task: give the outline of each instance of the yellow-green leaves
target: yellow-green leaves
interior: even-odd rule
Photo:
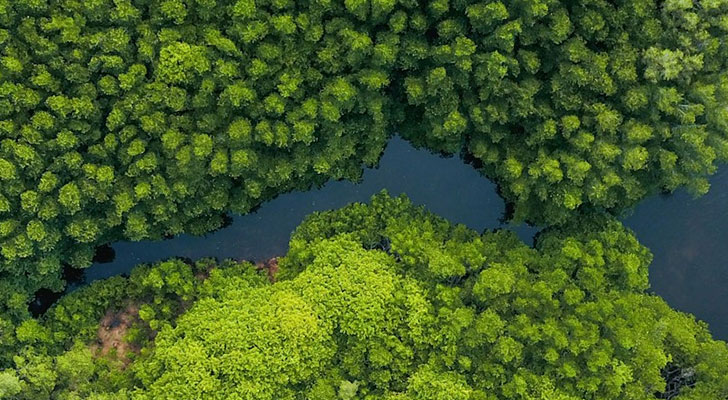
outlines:
[[[16,169],[14,164],[9,161],[5,159],[0,158],[0,180],[8,180],[12,179],[16,177]]]
[[[648,150],[641,146],[636,146],[629,149],[624,152],[623,157],[622,165],[625,169],[633,171],[643,169],[646,165],[649,159],[649,155]]]
[[[466,9],[465,13],[469,19],[472,26],[477,30],[481,32],[485,32],[488,30],[497,22],[503,21],[509,17],[509,12],[505,5],[499,1],[493,2],[482,2],[470,5]]]
[[[159,62],[159,66],[157,73],[161,80],[167,83],[176,84],[182,84],[200,76],[210,70],[210,63],[205,54],[205,48],[197,45],[192,45],[182,42],[174,42],[160,49]]]
[[[501,295],[507,294],[514,290],[516,279],[514,273],[508,265],[502,266],[494,266],[486,269],[481,272],[473,289],[473,293],[479,299],[485,303]]]
[[[78,187],[75,183],[69,183],[63,186],[62,186],[59,192],[58,199],[59,203],[64,207],[63,209],[64,213],[70,214],[74,214],[80,210],[81,210],[81,195],[80,191]]]
[[[256,5],[254,0],[237,0],[231,8],[231,12],[233,17],[242,18],[251,18],[255,13],[256,9]]]

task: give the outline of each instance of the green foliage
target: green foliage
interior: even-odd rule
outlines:
[[[267,280],[255,271],[250,264],[227,261],[218,264],[214,260],[204,259],[191,264],[178,260],[163,261],[153,266],[137,266],[129,278],[115,277],[94,283],[65,296],[39,319],[27,320],[15,328],[13,354],[4,353],[2,357],[11,357],[10,363],[14,368],[0,372],[0,399],[125,399],[125,389],[133,387],[136,379],[132,373],[124,368],[124,359],[137,357],[137,353],[101,353],[99,327],[102,318],[136,309],[134,324],[126,330],[123,341],[131,343],[131,349],[153,346],[153,338],[158,331],[169,328],[188,306],[201,297],[207,299],[217,297],[229,284],[246,291],[263,285]]]
[[[346,399],[654,399],[666,386],[661,371],[670,363],[696,375],[695,387],[683,387],[677,399],[722,398],[728,394],[728,345],[712,340],[705,326],[688,315],[671,310],[661,299],[645,293],[650,253],[618,221],[605,217],[579,220],[540,234],[535,248],[529,248],[508,231],[485,232],[482,236],[412,206],[406,199],[374,196],[371,205],[355,204],[341,210],[311,215],[294,233],[288,255],[281,262],[283,280],[271,286],[239,287],[234,283],[222,283],[218,297],[203,299],[156,337],[154,349],[133,367],[141,383],[131,398]]]
[[[656,2],[649,0],[568,2],[553,0],[511,1],[346,1],[295,2],[286,0],[12,1],[0,1],[0,279],[10,283],[0,291],[1,306],[22,318],[23,311],[14,299],[42,288],[60,289],[60,264],[86,267],[93,245],[121,239],[139,240],[183,233],[203,233],[219,226],[221,212],[245,213],[280,193],[336,179],[358,179],[363,164],[375,165],[391,132],[399,131],[413,142],[439,151],[471,153],[486,175],[498,182],[505,199],[514,205],[514,219],[560,224],[575,210],[622,210],[648,194],[685,185],[697,194],[708,190],[706,178],[728,154],[728,123],[727,27],[728,3],[722,0]]]
[[[712,339],[706,325],[670,308],[661,298],[645,293],[650,254],[621,223],[609,217],[579,218],[539,234],[534,249],[525,245],[511,231],[477,233],[412,206],[405,197],[392,198],[380,193],[368,204],[353,204],[340,210],[315,214],[307,218],[293,234],[288,255],[280,260],[281,273],[272,285],[251,264],[205,260],[190,265],[176,259],[136,268],[130,277],[98,282],[65,297],[40,320],[25,321],[15,331],[21,349],[13,358],[14,368],[0,372],[0,394],[17,399],[177,399],[181,398],[236,399],[411,400],[582,399],[657,399],[666,386],[664,368],[676,367],[696,381],[693,386],[681,386],[677,400],[719,399],[728,396],[728,345]],[[101,315],[137,303],[139,320],[126,336],[140,347],[126,368],[113,357],[96,354],[92,349]]]
[[[358,179],[363,164],[375,164],[392,130],[387,95],[390,74],[370,59],[374,24],[362,31],[335,15],[347,12],[316,4],[295,6],[284,2],[265,3],[224,1],[124,1],[96,0],[76,2],[3,2],[0,11],[0,278],[6,284],[0,291],[0,305],[21,320],[28,316],[17,296],[28,296],[42,287],[59,290],[61,264],[86,267],[91,259],[87,256],[97,244],[123,239],[142,240],[183,233],[202,234],[220,226],[222,214],[229,211],[245,213],[264,201],[289,190],[304,189],[331,179]]]

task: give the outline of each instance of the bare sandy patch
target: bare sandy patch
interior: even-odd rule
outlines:
[[[278,263],[278,259],[276,256],[265,261],[256,263],[256,269],[265,271],[268,278],[271,282],[275,282],[275,278],[277,273],[279,269]]]
[[[124,309],[115,311],[111,310],[107,311],[100,321],[97,333],[97,341],[91,345],[91,349],[96,355],[105,357],[113,354],[120,361],[126,366],[130,363],[129,354],[140,352],[138,346],[129,343],[123,339],[130,328],[136,323],[140,321],[139,316],[139,306],[130,302]]]

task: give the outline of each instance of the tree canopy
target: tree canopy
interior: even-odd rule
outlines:
[[[336,211],[312,215],[295,231],[276,283],[271,284],[249,264],[227,262],[216,268],[210,260],[191,265],[175,260],[135,270],[130,279],[113,278],[67,296],[41,319],[16,329],[16,337],[25,344],[14,360],[16,368],[0,372],[0,389],[19,399],[209,399],[434,400],[559,399],[716,399],[728,396],[728,345],[712,339],[706,326],[691,316],[671,309],[659,297],[646,293],[650,254],[620,222],[607,217],[583,218],[542,233],[532,249],[507,230],[478,233],[414,207],[403,197],[397,198],[376,195],[369,204],[354,204]],[[122,295],[139,303],[140,328],[154,334],[134,334],[141,346],[126,369],[93,352],[88,346],[98,325],[93,322]],[[686,382],[665,396],[667,380],[674,384],[667,372],[677,369]]]
[[[357,179],[363,165],[375,165],[389,136],[396,131],[418,145],[445,152],[466,152],[487,176],[497,181],[506,200],[514,205],[514,218],[540,223],[563,223],[574,210],[622,210],[650,193],[687,186],[699,194],[708,189],[706,178],[728,154],[728,77],[726,73],[728,0],[643,0],[605,1],[358,0],[299,2],[285,0],[0,0],[0,304],[20,318],[31,293],[41,287],[61,290],[60,267],[64,264],[80,267],[89,265],[95,245],[122,239],[139,240],[183,233],[204,233],[219,226],[223,212],[245,213],[279,193],[335,179]]]

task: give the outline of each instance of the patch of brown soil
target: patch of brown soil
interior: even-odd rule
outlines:
[[[204,270],[196,273],[195,276],[196,279],[202,281],[206,280],[210,275],[211,271],[217,266],[212,265],[210,266]]]
[[[256,263],[256,268],[259,270],[263,270],[267,273],[268,278],[271,282],[275,282],[275,277],[277,273],[279,268],[278,263],[278,259],[276,256],[265,261]]]
[[[130,361],[128,356],[130,352],[137,353],[140,349],[136,346],[125,341],[124,337],[133,324],[139,321],[139,307],[135,304],[130,304],[120,311],[115,311],[109,310],[100,321],[99,328],[97,332],[97,342],[91,345],[91,350],[98,356],[107,356],[114,352],[115,358],[122,362],[124,366],[128,365]]]

